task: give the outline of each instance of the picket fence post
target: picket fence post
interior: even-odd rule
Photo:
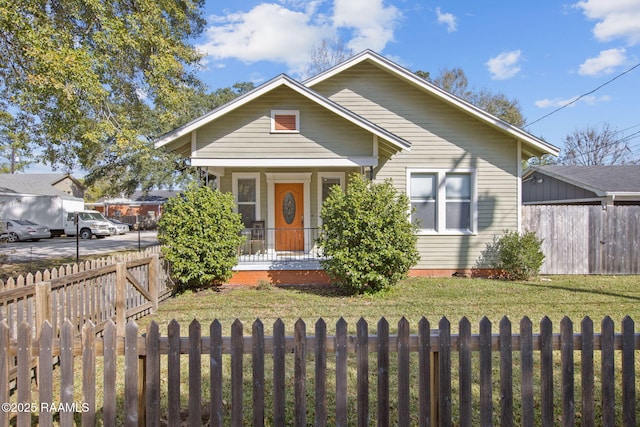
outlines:
[[[160,266],[159,255],[156,253],[151,256],[151,260],[148,267],[148,274],[149,292],[152,298],[152,308],[151,312],[154,313],[158,310],[158,301],[160,273]]]
[[[35,305],[36,325],[35,323],[36,331],[36,337],[39,337],[42,326],[45,321],[52,322],[51,284],[51,281],[44,281],[35,283]]]
[[[127,271],[125,262],[118,262],[116,266],[116,329],[118,338],[125,336],[126,322],[126,301],[125,303],[126,293]]]

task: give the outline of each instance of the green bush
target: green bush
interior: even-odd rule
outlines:
[[[494,266],[504,278],[511,280],[526,280],[538,275],[545,256],[541,249],[542,242],[533,231],[527,231],[521,234],[516,231],[505,231],[503,236],[495,242],[495,247],[496,259],[494,262]]]
[[[244,238],[239,235],[243,225],[239,214],[235,213],[233,195],[206,188],[194,186],[190,187],[178,197],[172,198],[164,205],[163,214],[158,223],[158,236],[165,258],[171,265],[172,275],[178,282],[176,291],[180,292],[189,289],[194,290],[223,283],[230,278],[232,268],[237,262],[237,247],[242,244]]]
[[[337,186],[333,187],[321,210],[322,228],[317,243],[326,259],[321,261],[322,266],[336,284],[349,293],[366,293],[375,292],[393,285],[405,277],[410,267],[418,261],[419,257],[416,247],[416,226],[409,221],[409,201],[406,195],[397,193],[390,180],[377,184],[370,183],[359,174],[353,174],[345,193]]]

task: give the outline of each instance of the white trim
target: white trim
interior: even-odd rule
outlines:
[[[517,216],[517,230],[522,233],[522,210],[520,207],[522,204],[523,191],[522,190],[522,172],[523,174],[522,165],[522,146],[521,141],[518,141],[517,148],[517,155],[516,159],[517,163],[517,199],[518,203]]]
[[[190,141],[191,149],[191,156],[192,158],[197,157],[197,131],[195,130],[191,132],[191,143]]]
[[[300,133],[300,114],[299,110],[271,110],[271,115],[270,119],[271,125],[271,133]],[[279,130],[275,129],[275,115],[291,115],[295,116],[295,130]]]
[[[262,158],[195,158],[191,160],[191,166],[198,166],[227,167],[354,167],[371,166],[376,167],[379,160],[375,157],[352,157],[330,158]]]
[[[261,214],[260,201],[261,197],[260,186],[260,172],[233,172],[232,175],[232,193],[234,197],[234,201],[237,212],[238,198],[238,179],[248,179],[253,178],[256,182],[256,197],[255,216],[255,220],[262,220]]]
[[[322,221],[320,217],[320,210],[322,206],[322,182],[324,178],[336,178],[340,180],[340,185],[344,192],[346,185],[346,176],[345,172],[317,172],[317,212],[318,218],[317,223],[319,228],[322,224]]]
[[[436,189],[437,193],[435,202],[436,204],[436,221],[435,230],[423,229],[418,230],[418,235],[477,235],[478,225],[477,175],[477,170],[469,168],[451,169],[415,168],[407,168],[406,173],[406,193],[410,200],[411,173],[424,173],[435,174],[437,178]],[[471,193],[470,198],[471,207],[470,218],[470,230],[466,231],[450,230],[446,229],[446,188],[445,183],[446,175],[451,173],[456,174],[469,174],[471,179],[470,188]]]

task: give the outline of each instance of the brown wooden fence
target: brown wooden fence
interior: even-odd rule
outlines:
[[[640,334],[635,333],[633,320],[627,316],[621,323],[621,333],[615,333],[613,320],[605,317],[597,334],[590,318],[584,318],[577,334],[569,317],[562,320],[559,333],[554,333],[548,317],[541,320],[538,333],[533,333],[533,323],[526,317],[520,321],[519,334],[513,334],[510,320],[503,318],[495,335],[490,320],[481,319],[478,334],[471,334],[471,323],[464,317],[459,323],[459,334],[452,334],[449,320],[442,318],[434,331],[426,319],[421,320],[414,335],[406,318],[398,321],[397,335],[389,335],[389,323],[383,318],[375,326],[378,332],[370,336],[367,321],[359,320],[355,337],[347,334],[347,324],[342,318],[336,323],[336,336],[328,336],[325,322],[321,319],[315,323],[315,334],[308,335],[304,321],[295,322],[294,336],[285,336],[283,321],[275,321],[272,336],[265,336],[263,322],[256,320],[247,336],[240,320],[233,323],[230,337],[222,337],[222,326],[217,320],[210,324],[208,334],[202,335],[201,324],[195,320],[188,326],[188,336],[182,336],[178,322],[169,323],[166,337],[161,336],[158,325],[152,322],[142,336],[135,321],[129,321],[124,337],[117,337],[115,324],[108,322],[101,336],[97,337],[94,324],[85,323],[81,338],[74,338],[75,326],[66,321],[57,339],[50,324],[45,323],[37,340],[32,337],[30,324],[21,323],[17,340],[10,339],[7,322],[0,323],[0,402],[4,403],[0,424],[7,425],[14,416],[18,426],[28,426],[35,421],[46,427],[59,417],[61,425],[71,425],[75,415],[82,425],[183,425],[294,425],[423,426],[480,425],[573,426],[577,421],[586,426],[635,426],[638,418],[636,387],[640,372],[636,360],[640,346]],[[11,396],[7,387],[8,359],[18,357],[18,391]],[[32,357],[39,357],[38,390],[33,390],[27,362]],[[52,370],[50,361],[57,354],[60,358],[60,370]],[[82,378],[73,379],[79,364]]]
[[[542,249],[546,257],[541,269],[541,274],[640,274],[640,206],[611,206],[605,210],[600,206],[550,205],[527,205],[522,208],[522,227],[535,232],[543,241]]]
[[[165,299],[171,295],[168,278],[161,263],[161,253],[158,247],[148,249],[144,252],[104,258],[10,279],[5,282],[0,281],[0,320],[6,321],[11,339],[17,339],[19,325],[23,322],[29,323],[33,339],[39,335],[38,326],[47,321],[52,325],[54,336],[59,336],[63,323],[67,321],[74,325],[76,335],[80,335],[82,326],[89,321],[95,325],[96,334],[100,332],[110,320],[114,320],[118,328],[119,335],[123,336],[127,319],[138,318],[156,309],[159,301]],[[10,361],[10,377],[15,377],[17,366]]]

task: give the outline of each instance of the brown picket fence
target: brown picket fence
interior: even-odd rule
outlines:
[[[479,333],[473,335],[471,323],[464,317],[459,323],[459,334],[452,334],[450,322],[443,317],[435,330],[423,317],[412,334],[407,319],[399,320],[396,335],[389,335],[389,322],[382,317],[375,326],[377,334],[369,334],[369,325],[363,318],[356,324],[356,335],[349,335],[343,318],[336,323],[335,336],[327,336],[327,324],[321,319],[315,323],[315,333],[309,336],[303,319],[294,323],[294,336],[285,336],[285,324],[279,319],[273,324],[273,335],[265,336],[263,322],[256,320],[247,336],[239,319],[231,325],[231,336],[223,337],[220,321],[213,321],[206,335],[196,319],[188,327],[188,336],[182,336],[179,322],[171,321],[164,337],[153,321],[142,335],[135,321],[128,322],[123,338],[117,335],[115,323],[108,321],[100,336],[91,322],[84,324],[81,337],[76,337],[74,324],[66,320],[58,338],[47,321],[34,340],[29,323],[20,323],[17,340],[11,339],[7,322],[0,322],[0,402],[4,402],[0,425],[9,425],[13,417],[17,426],[49,426],[59,419],[60,425],[73,425],[74,420],[85,426],[189,425],[232,426],[253,425],[380,426],[563,425],[635,426],[638,418],[636,386],[640,374],[636,359],[640,346],[640,337],[630,316],[623,319],[618,334],[610,317],[603,318],[598,334],[590,317],[582,320],[577,334],[570,318],[562,319],[559,333],[553,333],[552,322],[545,316],[539,324],[539,332],[533,333],[533,323],[526,317],[520,321],[518,334],[513,334],[511,321],[506,317],[500,320],[497,335],[487,317],[479,322]],[[17,358],[17,391],[11,396],[8,386],[8,359]],[[37,388],[28,363],[32,356],[38,358]],[[60,366],[54,369],[51,358],[59,355]]]
[[[79,335],[85,322],[91,322],[95,325],[96,333],[100,332],[111,319],[118,325],[119,334],[123,336],[127,320],[139,318],[156,310],[159,302],[171,296],[172,287],[159,245],[138,253],[132,253],[102,258],[8,279],[4,282],[0,281],[0,319],[7,323],[10,338],[17,341],[18,327],[23,321],[28,323],[34,339],[39,335],[39,327],[47,320],[54,328],[54,336],[58,337],[63,323],[69,321],[74,325],[75,335]],[[17,368],[13,360],[9,360],[9,377],[15,379]]]

